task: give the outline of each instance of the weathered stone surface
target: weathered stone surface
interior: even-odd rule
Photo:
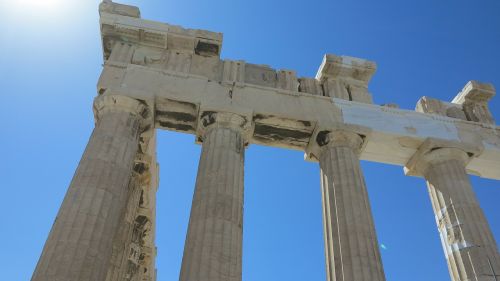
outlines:
[[[140,11],[138,7],[133,6],[129,5],[125,5],[117,3],[114,3],[110,0],[103,0],[101,4],[99,6],[99,12],[102,13],[106,12],[104,13],[115,14],[130,17],[140,18]]]
[[[467,120],[465,113],[460,105],[455,104],[441,101],[440,100],[424,96],[417,103],[415,111],[419,112],[431,114],[435,114],[448,117],[464,120]]]
[[[149,141],[146,152],[137,154],[134,167],[133,178],[129,187],[130,189],[129,196],[125,211],[121,220],[119,228],[114,238],[112,255],[109,268],[106,277],[106,281],[152,281],[156,280],[156,270],[155,266],[156,248],[154,243],[156,212],[156,193],[158,185],[158,166],[156,163],[156,136],[152,136]]]
[[[205,113],[201,130],[202,150],[189,223],[180,276],[180,281],[239,281],[242,277],[242,238],[243,216],[243,184],[245,143],[243,130],[246,126],[247,121],[240,116],[229,113]]]
[[[427,152],[416,155],[419,169],[426,180],[434,212],[450,274],[453,281],[470,280],[493,281],[500,277],[500,257],[497,245],[489,227],[488,223],[478,202],[464,167],[469,160],[469,154],[458,148],[444,148],[429,149],[425,148]]]
[[[112,250],[113,240],[125,207],[129,193],[129,187],[134,159],[139,147],[139,137],[143,120],[144,106],[137,101],[126,97],[101,96],[96,99],[95,105],[98,111],[98,118],[97,123],[68,190],[48,238],[43,251],[32,278],[33,281],[65,281],[88,280],[104,280],[108,269]]]
[[[119,227],[114,237],[113,245],[113,249],[110,262],[106,276],[106,281],[116,281],[126,279],[127,272],[131,276],[136,273],[137,263],[138,258],[135,244],[132,244],[132,237],[134,232],[135,222],[135,218],[140,199],[141,199],[141,188],[134,178],[131,182],[129,187],[130,191],[125,213],[120,221]]]
[[[466,116],[469,121],[479,122],[489,124],[495,124],[495,121],[489,109],[488,104],[490,100],[495,94],[495,89],[492,84],[477,82],[479,81],[469,81],[464,87],[460,93],[454,98],[452,102],[457,104],[462,105],[464,111]]]
[[[198,29],[186,29],[179,26],[165,24],[152,21],[143,20],[139,18],[140,12],[136,7],[114,3],[110,1],[104,1],[100,7],[100,16],[101,30],[104,54],[105,60],[109,55],[110,51],[108,42],[119,39],[125,42],[135,44],[141,47],[147,47],[150,51],[167,50],[210,57],[211,56],[219,57],[222,43],[222,34]]]
[[[451,102],[445,102],[435,99],[427,97],[422,97],[418,102],[416,108],[417,112],[436,114],[453,118],[469,121],[478,122],[486,124],[495,124],[494,119],[489,109],[488,104],[489,100],[495,95],[495,89],[492,84],[485,83],[481,83],[477,81],[469,81],[458,95]]]
[[[276,71],[268,66],[262,65],[250,64],[246,64],[245,69],[245,82],[257,85],[269,87],[276,87],[277,80],[277,76]]]
[[[359,135],[345,131],[331,131],[316,139],[321,147],[319,162],[321,170],[321,180],[326,266],[328,281],[381,281],[385,278],[367,192],[363,175],[360,167],[358,155],[363,141]]]
[[[223,72],[222,77],[222,82],[231,84],[232,83],[237,83],[239,84],[244,82],[245,76],[245,63],[244,61],[240,61],[224,60]]]
[[[420,100],[415,111],[399,109],[395,105],[378,106],[373,104],[367,85],[376,69],[375,62],[344,56],[326,54],[315,78],[297,78],[294,70],[276,70],[268,66],[232,60],[221,60],[222,33],[191,29],[140,19],[139,8],[104,0],[99,9],[105,66],[96,88],[100,96],[95,103],[96,127],[53,226],[32,280],[59,280],[152,281],[156,279],[154,239],[158,169],[156,162],[154,127],[198,135],[196,140],[203,145],[181,272],[181,281],[240,281],[242,253],[243,170],[245,145],[253,143],[306,151],[307,160],[320,161],[326,258],[328,280],[359,281],[385,279],[363,176],[359,164],[360,159],[405,166],[405,173],[426,178],[453,280],[494,281],[500,271],[498,249],[471,188],[466,173],[500,180],[500,129],[495,125],[487,104],[495,92],[493,85],[470,81],[451,103],[425,97]]]
[[[295,71],[287,70],[281,70],[277,72],[278,78],[278,88],[287,90],[297,92],[299,84],[296,75]]]
[[[322,96],[324,95],[322,86],[319,82],[319,81],[313,78],[300,78],[299,81],[299,91],[301,92],[305,92],[310,94]]]
[[[345,56],[338,56],[331,54],[325,55],[322,63],[316,75],[316,79],[322,82],[327,96],[365,103],[373,103],[371,95],[368,91],[367,85],[376,69],[376,64],[373,62],[357,58]]]

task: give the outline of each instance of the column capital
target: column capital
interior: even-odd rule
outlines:
[[[410,159],[407,163],[404,168],[405,175],[411,176],[424,177],[429,167],[434,164],[445,162],[445,161],[456,160],[462,163],[465,167],[470,161],[474,157],[480,154],[482,150],[482,147],[461,143],[457,143],[448,141],[429,138],[430,139],[425,140],[414,155]]]
[[[147,105],[140,101],[126,96],[118,95],[100,95],[95,98],[93,107],[96,120],[99,120],[104,114],[112,112],[127,112],[138,116],[143,118],[147,118],[149,114],[148,113]]]
[[[351,127],[339,126],[338,128],[322,129],[316,129],[317,133],[314,134],[306,149],[306,160],[318,161],[323,150],[329,147],[348,147],[352,149],[359,155],[363,150],[366,144],[366,140],[370,132],[369,129],[356,126],[357,127]]]
[[[155,106],[150,106],[144,101],[138,100],[124,95],[110,94],[105,94],[97,96],[94,100],[93,109],[96,123],[106,114],[111,113],[126,112],[138,117],[140,120],[140,127],[139,131],[141,135],[139,142],[139,147],[141,152],[145,152],[149,143],[149,139],[153,136],[154,130],[154,121],[152,109]]]
[[[250,137],[252,127],[250,118],[239,114],[229,112],[207,111],[202,111],[200,115],[197,135],[199,141],[203,141],[205,134],[214,128],[228,128],[240,132],[244,138],[246,142]]]

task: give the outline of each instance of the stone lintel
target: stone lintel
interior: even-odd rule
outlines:
[[[370,161],[404,166],[415,153],[419,146],[428,138],[433,138],[458,142],[485,144],[485,152],[468,164],[468,172],[486,178],[498,179],[500,166],[500,127],[431,114],[418,113],[413,110],[393,108],[298,92],[296,93],[274,88],[245,83],[239,86],[223,83],[193,74],[187,75],[133,64],[124,69],[106,66],[97,88],[106,89],[104,93],[122,94],[144,101],[149,105],[155,105],[155,128],[181,132],[197,135],[200,108],[223,112],[232,112],[247,116],[251,112],[255,127],[251,143],[303,151],[308,145],[316,128],[332,128],[338,123],[369,128],[373,131],[359,159]],[[120,78],[115,81],[114,74],[116,70],[120,72]],[[249,75],[247,68],[244,75]]]
[[[320,126],[316,128],[305,150],[304,160],[318,163],[323,148],[329,146],[350,146],[359,156],[366,146],[371,130],[365,127],[353,125],[348,125],[339,123],[339,124],[333,127],[322,127]]]
[[[424,141],[417,151],[404,166],[405,175],[409,176],[424,177],[427,169],[431,164],[443,161],[451,160],[453,159],[461,161],[464,165],[464,167],[475,157],[479,156],[483,152],[483,147],[465,143],[460,143],[430,138]]]

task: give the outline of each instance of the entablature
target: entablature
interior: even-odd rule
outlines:
[[[227,112],[249,117],[252,127],[249,142],[253,143],[307,151],[319,132],[341,128],[366,128],[367,134],[363,133],[364,142],[360,157],[365,160],[405,166],[421,145],[430,138],[453,143],[460,143],[480,148],[481,153],[476,154],[467,165],[468,172],[482,177],[500,179],[500,128],[486,118],[487,101],[494,93],[494,88],[478,82],[470,82],[449,107],[445,104],[433,111],[400,109],[393,106],[374,105],[368,90],[368,83],[376,69],[375,63],[361,59],[326,54],[315,78],[298,78],[293,70],[276,70],[266,65],[251,64],[240,60],[223,60],[219,58],[222,34],[205,31],[200,32],[142,20],[138,18],[115,13],[101,12],[101,21],[104,42],[109,38],[114,40],[109,54],[105,55],[106,62],[98,86],[98,93],[106,95],[124,95],[140,99],[153,106],[157,128],[199,135],[201,117],[208,112]],[[168,40],[171,33],[174,39],[180,34],[193,41],[207,39],[219,44],[218,54],[197,53],[195,42],[184,48],[169,48]],[[163,32],[165,41],[161,44],[152,45],[138,34],[118,36],[102,26],[119,29],[125,24],[132,30],[147,32]],[[306,158],[314,161],[315,156],[308,152]],[[472,112],[477,118],[470,118]]]

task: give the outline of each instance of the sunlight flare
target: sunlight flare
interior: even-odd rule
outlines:
[[[5,7],[9,12],[9,16],[19,18],[17,19],[29,22],[33,20],[57,21],[62,19],[68,11],[68,7],[78,1],[64,0],[7,0],[6,7]]]
[[[18,5],[22,6],[23,7],[27,7],[31,6],[32,8],[45,9],[52,9],[57,8],[57,5],[62,3],[64,1],[60,0],[17,0]]]

